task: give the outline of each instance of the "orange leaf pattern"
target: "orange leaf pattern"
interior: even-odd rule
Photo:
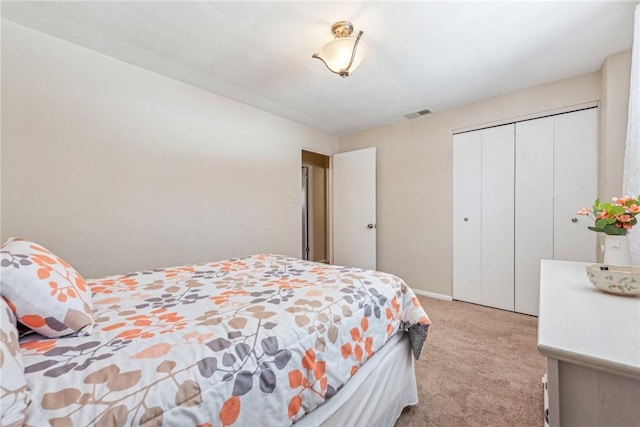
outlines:
[[[25,377],[23,373],[23,364],[18,341],[19,334],[16,325],[16,320],[12,310],[5,300],[0,297],[0,383],[2,392],[0,394],[0,425],[4,426],[15,425],[24,425],[26,417],[26,413],[30,398]]]
[[[231,396],[222,406],[219,416],[220,420],[224,426],[231,425],[235,422],[239,415],[241,405],[240,398],[236,396]]]
[[[171,349],[171,344],[165,343],[160,343],[153,345],[142,351],[130,357],[133,359],[145,359],[156,358],[161,357],[167,354]]]
[[[13,238],[2,245],[0,265],[3,297],[10,299],[15,309],[16,316],[20,322],[39,333],[45,336],[54,338],[76,333],[83,335],[90,335],[93,324],[91,313],[91,294],[83,277],[65,261],[42,247],[26,240]]]
[[[87,281],[87,286],[93,293],[94,330],[91,336],[45,340],[36,335],[25,336],[20,344],[27,380],[46,417],[57,425],[183,425],[188,416],[189,424],[207,426],[290,425],[337,393],[357,370],[396,333],[426,331],[430,322],[422,307],[415,305],[414,294],[402,280],[389,274],[314,263],[277,255],[257,255],[218,262],[140,272]],[[255,406],[257,401],[270,407],[268,420]],[[414,350],[424,343],[423,335],[413,340]]]

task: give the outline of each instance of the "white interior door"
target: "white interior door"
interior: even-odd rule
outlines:
[[[515,154],[516,163],[515,186],[515,311],[538,316],[540,272],[540,259],[554,259],[553,237],[554,211],[553,193],[554,181],[553,153],[554,149],[554,117],[543,118],[516,123],[516,137]]]
[[[482,252],[482,304],[507,310],[514,311],[514,150],[515,126],[511,124],[482,130],[482,223],[481,230]]]
[[[358,267],[372,270],[376,270],[376,149],[371,147],[366,149],[337,154],[333,155],[333,263],[339,265]]]
[[[475,303],[481,303],[481,224],[481,131],[475,131],[453,135],[453,286],[453,299]]]
[[[593,222],[589,217],[574,214],[582,207],[591,206],[597,194],[597,109],[594,108],[555,116],[554,147],[554,258],[562,260],[596,262],[596,233],[585,228]]]

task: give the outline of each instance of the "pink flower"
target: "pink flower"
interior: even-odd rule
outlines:
[[[624,223],[626,223],[631,222],[632,218],[631,216],[627,214],[623,214],[616,217],[618,220]]]
[[[592,208],[586,207],[579,210],[575,215],[587,215],[594,219],[597,226],[588,228],[597,231],[603,231],[607,233],[624,234],[634,226],[640,217],[640,196],[636,198],[626,195],[622,197],[612,197],[613,203],[600,203],[600,199],[596,199]],[[619,229],[616,232],[615,228]]]
[[[628,201],[633,200],[633,198],[629,196],[623,196],[625,197],[617,198],[615,197],[611,199],[615,202],[615,203],[622,206],[626,204]]]

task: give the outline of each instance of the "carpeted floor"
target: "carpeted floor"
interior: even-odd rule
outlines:
[[[420,296],[420,300],[431,318],[433,325],[420,359],[416,363],[416,372],[420,402],[416,406],[406,409],[396,423],[396,427],[501,426],[509,427],[542,426],[543,399],[541,378],[545,371],[545,361],[536,348],[538,318],[461,302],[442,301]]]

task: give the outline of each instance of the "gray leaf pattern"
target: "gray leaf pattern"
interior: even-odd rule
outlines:
[[[408,329],[418,355],[429,320],[410,289],[397,277],[382,273],[307,262],[278,255],[258,255],[212,263],[138,272],[88,281],[93,297],[94,330],[91,336],[46,340],[35,334],[23,338],[21,344],[26,374],[33,386],[34,400],[41,402],[47,396],[48,409],[43,412],[54,425],[184,425],[184,416],[214,425],[261,425],[265,422],[263,413],[249,409],[248,401],[260,399],[272,407],[270,424],[289,425],[339,391],[359,367],[386,342],[391,335]],[[202,414],[217,413],[214,419]]]

